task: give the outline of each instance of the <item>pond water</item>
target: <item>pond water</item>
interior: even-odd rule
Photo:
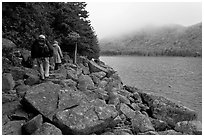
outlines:
[[[195,110],[198,114],[198,120],[202,121],[202,58],[186,57],[149,57],[127,56],[101,56],[100,59],[113,68],[118,72],[124,84],[134,86],[141,89],[147,89],[159,94],[179,103],[184,105],[189,108]]]

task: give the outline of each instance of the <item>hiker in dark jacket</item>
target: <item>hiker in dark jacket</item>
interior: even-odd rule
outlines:
[[[36,59],[37,61],[38,66],[40,74],[42,80],[44,80],[44,79],[49,77],[49,57],[53,56],[53,49],[51,45],[49,44],[44,35],[39,35],[38,39],[34,42],[31,48],[31,55],[32,59]]]

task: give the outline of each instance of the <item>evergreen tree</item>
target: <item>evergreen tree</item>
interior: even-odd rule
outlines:
[[[18,3],[10,2],[2,2],[2,24],[3,38],[7,38],[11,40],[15,43],[20,47],[24,47],[25,48],[30,49],[30,46],[36,37],[40,34],[45,34],[50,42],[55,39],[59,41],[63,51],[73,53],[74,49],[74,45],[77,41],[78,47],[78,53],[82,55],[86,55],[92,58],[98,58],[100,50],[98,44],[97,37],[94,32],[88,19],[88,13],[85,9],[87,4],[84,2],[40,2],[42,3],[36,2],[16,2]],[[74,41],[67,36],[72,32],[77,32],[81,37],[76,41]]]

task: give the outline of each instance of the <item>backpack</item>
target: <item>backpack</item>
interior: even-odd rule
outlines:
[[[47,42],[43,45],[39,45],[39,50],[43,56],[50,57],[54,56],[53,55],[53,47],[52,49],[51,45],[48,45],[50,44],[46,41]]]

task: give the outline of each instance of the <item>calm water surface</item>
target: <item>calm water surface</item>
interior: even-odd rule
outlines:
[[[110,66],[114,68],[119,74],[124,84],[130,85],[142,89],[147,89],[160,94],[170,99],[186,106],[198,112],[198,117],[201,122],[202,118],[202,58],[184,57],[148,57],[126,56],[103,56],[99,58]]]

